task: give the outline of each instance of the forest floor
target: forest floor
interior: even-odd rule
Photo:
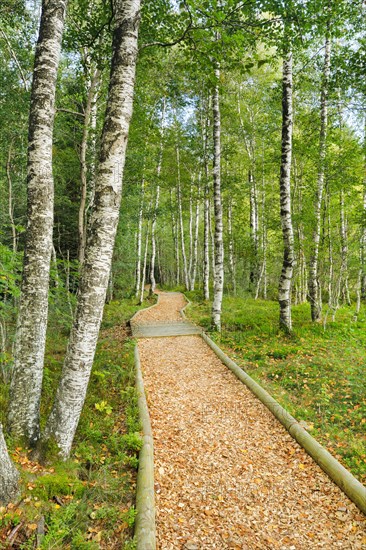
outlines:
[[[199,336],[180,336],[139,340],[139,348],[154,437],[158,546],[160,550],[181,549],[192,550],[231,549],[235,550],[268,549],[296,550],[319,548],[361,549],[366,547],[366,528],[363,515],[330,480],[271,414],[234,376],[220,361]],[[138,315],[139,322],[154,320],[177,320],[183,299],[177,294],[161,294],[159,305]]]
[[[310,433],[320,442],[362,482],[366,484],[366,380],[365,376],[366,356],[366,305],[362,306],[358,320],[354,321],[354,307],[343,307],[338,310],[334,323],[329,315],[326,326],[311,322],[309,304],[292,306],[294,333],[289,337],[278,329],[278,303],[270,300],[256,300],[247,297],[225,296],[223,301],[222,334],[212,333],[211,337],[229,356],[272,395],[298,420],[304,422]],[[191,303],[186,312],[188,317],[210,332],[211,316],[210,305],[204,301],[202,295],[197,293],[188,293]]]
[[[127,322],[138,307],[132,298],[109,303],[105,308],[104,317],[86,400],[74,443],[71,458],[65,462],[53,462],[43,466],[33,461],[28,450],[14,444],[8,439],[10,453],[21,474],[21,495],[18,502],[0,509],[0,549],[91,550],[105,549],[126,550],[136,548],[132,540],[135,515],[134,506],[138,452],[141,447],[140,428],[135,387],[134,340],[130,337]],[[42,419],[46,418],[55,392],[67,342],[67,326],[60,326],[60,315],[53,319],[51,311],[46,354],[42,408]],[[1,411],[6,411],[7,389],[1,386],[0,399]],[[44,536],[37,535],[38,528],[44,524]]]

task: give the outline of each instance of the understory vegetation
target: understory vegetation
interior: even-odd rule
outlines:
[[[314,324],[309,319],[309,304],[293,306],[294,331],[291,337],[278,330],[278,305],[275,301],[254,300],[250,297],[226,296],[223,302],[222,333],[209,334],[231,358],[267,390],[321,443],[362,482],[366,482],[366,389],[364,371],[366,363],[366,309],[363,305],[356,322],[354,318],[354,308],[344,306],[339,310],[335,321],[328,320],[326,324]],[[200,292],[188,292],[187,296],[192,302],[186,313],[194,321],[209,331],[211,325],[209,304],[205,302]]]
[[[8,440],[10,454],[21,473],[21,494],[18,501],[0,509],[0,548],[14,547],[20,549],[41,548],[90,550],[99,548],[134,549],[132,540],[135,515],[134,501],[138,453],[141,445],[134,372],[134,342],[130,337],[126,322],[138,308],[133,300],[126,298],[106,305],[105,312],[87,398],[80,421],[72,455],[66,462],[50,461],[44,466],[33,460],[30,451],[13,444],[12,439]],[[42,406],[42,418],[46,417],[56,389],[67,340],[67,330],[59,323],[53,310],[47,344],[44,377],[44,389],[45,399]],[[6,392],[1,392],[1,411],[3,416],[6,409]]]

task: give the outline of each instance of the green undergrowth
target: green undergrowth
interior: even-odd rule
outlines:
[[[7,548],[6,538],[20,525],[15,532],[16,547],[22,549],[68,549],[72,550],[119,549],[131,549],[135,547],[132,539],[135,514],[135,494],[138,453],[142,443],[138,415],[134,368],[134,342],[131,337],[126,323],[139,307],[132,298],[110,303],[105,308],[104,317],[85,404],[75,439],[71,458],[67,461],[51,463],[44,466],[32,461],[30,452],[8,441],[11,454],[21,473],[22,491],[19,502],[0,510],[0,548]],[[48,337],[43,390],[42,415],[43,423],[52,404],[67,343],[67,335],[59,327],[50,325]],[[37,531],[44,521],[44,537],[37,535]]]
[[[266,389],[296,418],[305,422],[310,433],[346,466],[361,481],[366,482],[366,387],[365,378],[366,356],[366,307],[362,307],[358,320],[354,322],[354,307],[343,307],[337,312],[335,323],[328,320],[327,325],[311,323],[309,304],[293,306],[293,321],[294,331],[291,336],[287,336],[278,330],[278,306],[276,302],[237,297],[223,297],[222,335],[213,333],[212,337],[231,358]],[[189,318],[210,331],[210,305],[205,303],[200,293],[185,293],[192,303],[186,311]]]

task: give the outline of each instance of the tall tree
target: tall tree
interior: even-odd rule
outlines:
[[[102,134],[93,210],[88,231],[85,259],[81,270],[75,318],[54,404],[46,425],[43,441],[55,440],[60,456],[66,458],[69,454],[84,402],[94,356],[110,273],[112,256],[118,221],[122,190],[122,182],[130,120],[132,116],[138,34],[140,19],[140,0],[113,0],[114,18],[113,49],[107,105],[104,125]]]
[[[331,48],[330,26],[331,22],[329,17],[327,22],[324,52],[324,58],[321,93],[320,114],[319,156],[317,184],[314,203],[314,212],[315,220],[309,270],[309,295],[311,310],[311,317],[313,321],[318,321],[321,319],[322,311],[321,290],[319,278],[319,249],[321,229],[321,213],[323,197],[325,173],[325,167],[327,144],[328,116],[328,101],[330,70]]]
[[[214,278],[214,288],[212,310],[212,322],[214,329],[221,332],[221,314],[224,280],[224,258],[223,235],[223,213],[221,193],[221,130],[220,107],[220,95],[219,91],[220,79],[220,70],[217,65],[215,72],[215,77],[216,81],[213,92],[212,99],[213,125],[213,143],[214,147],[213,154],[213,180],[214,202],[214,217],[215,221],[214,240],[215,249]]]
[[[293,83],[292,72],[292,51],[286,53],[283,61],[282,98],[282,148],[281,163],[280,186],[280,210],[284,250],[283,263],[279,286],[280,326],[287,332],[291,332],[292,328],[291,307],[291,294],[294,260],[294,235],[292,222],[291,199],[291,172],[292,150],[293,117],[292,98],[292,87]]]
[[[32,445],[39,439],[39,414],[48,310],[48,298],[50,263],[52,246],[54,189],[52,170],[52,150],[56,84],[67,0],[43,0],[39,36],[36,48],[29,119],[28,154],[27,170],[28,210],[26,241],[23,264],[23,273],[20,303],[17,324],[13,373],[10,390],[10,405],[8,417],[9,428],[16,437],[23,437]]]
[[[0,423],[0,504],[6,505],[17,497],[19,490],[18,483],[19,475],[15,467],[12,463],[9,457],[3,433],[2,425]]]

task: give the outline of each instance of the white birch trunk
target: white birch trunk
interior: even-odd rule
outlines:
[[[194,230],[193,251],[193,256],[191,269],[190,286],[190,290],[194,292],[197,272],[198,250],[199,225],[200,219],[200,197],[201,185],[200,187],[201,174],[199,174],[198,178],[197,197],[196,201],[195,220]]]
[[[15,500],[19,493],[18,483],[19,479],[19,474],[15,467],[11,461],[8,453],[6,443],[3,434],[2,426],[0,423],[0,504],[5,505]]]
[[[234,253],[233,231],[232,228],[232,199],[230,196],[228,207],[228,237],[229,243],[228,241],[229,269],[233,293],[236,294],[235,266]]]
[[[328,21],[325,46],[321,100],[320,125],[319,152],[319,162],[317,183],[317,187],[314,204],[315,222],[309,270],[309,295],[311,310],[311,317],[313,321],[320,321],[322,313],[322,307],[319,277],[319,250],[321,226],[321,209],[323,197],[325,170],[327,136],[328,118],[328,93],[330,70],[331,40],[330,42],[329,29],[330,24]]]
[[[364,169],[363,192],[363,219],[361,231],[361,300],[366,302],[366,117],[365,115],[364,140]]]
[[[79,208],[78,223],[79,242],[78,255],[79,264],[81,265],[84,259],[86,240],[86,210],[87,202],[88,180],[87,156],[89,133],[93,116],[93,108],[96,102],[96,96],[98,89],[100,74],[99,69],[95,69],[90,82],[84,116],[83,131],[80,152],[80,167],[81,189],[81,196]]]
[[[29,122],[27,173],[28,213],[20,303],[17,323],[13,373],[10,389],[10,404],[8,418],[9,429],[14,436],[24,438],[33,446],[39,438],[39,414],[48,310],[48,299],[50,264],[52,245],[54,189],[52,170],[52,149],[56,83],[67,0],[43,0],[39,35],[35,56]]]
[[[145,184],[144,175],[141,182],[141,191],[139,211],[138,220],[137,243],[137,247],[136,272],[135,296],[138,297],[140,293],[141,279],[141,267],[142,245],[142,240],[143,218],[144,191]]]
[[[209,176],[208,153],[208,131],[210,119],[207,115],[205,123],[204,140],[204,169],[205,177],[204,200],[204,234],[203,253],[204,259],[203,276],[204,298],[207,302],[210,298],[210,291],[209,287],[210,275],[210,242],[209,244],[210,236],[210,195]]]
[[[209,185],[208,178],[206,173],[205,193],[204,200],[204,268],[203,272],[204,292],[204,297],[206,301],[210,298],[209,282],[210,274],[210,245],[209,241],[210,227],[210,208]],[[207,170],[207,163],[206,168]]]
[[[144,294],[146,278],[147,261],[149,244],[150,229],[148,223],[146,229],[145,245],[144,258],[142,272],[141,289],[140,294],[140,298],[139,302],[141,306],[144,300]]]
[[[258,201],[256,184],[252,168],[250,168],[248,174],[250,201],[250,227],[251,249],[251,261],[250,282],[250,286],[252,289],[257,287],[259,275],[258,256]]]
[[[215,230],[214,234],[215,254],[214,289],[212,312],[212,324],[215,330],[221,332],[221,314],[223,293],[224,281],[224,258],[223,235],[223,220],[221,192],[221,131],[220,108],[219,83],[220,79],[220,71],[217,67],[215,70],[215,77],[217,81],[213,93],[212,105],[213,111],[213,142],[214,146],[213,157],[213,178]]]
[[[8,213],[11,227],[12,235],[12,245],[13,253],[16,254],[17,250],[17,233],[15,224],[14,220],[13,209],[13,194],[11,172],[11,160],[12,156],[13,140],[12,140],[9,147],[7,160],[6,165],[6,170],[8,186]]]
[[[283,263],[279,286],[280,327],[287,332],[292,332],[291,303],[291,292],[294,261],[294,237],[292,221],[291,200],[291,173],[292,151],[293,114],[292,103],[292,54],[290,51],[283,60],[283,85],[282,108],[282,148],[280,182],[280,210],[284,250]]]
[[[101,142],[101,147],[92,216],[90,222],[84,260],[80,277],[75,318],[54,404],[46,425],[44,436],[45,441],[54,440],[62,458],[68,457],[84,402],[96,347],[110,273],[113,249],[119,216],[123,175],[130,120],[132,115],[138,32],[140,17],[140,0],[117,0],[114,2],[115,26],[113,37],[113,53],[106,113]]]
[[[180,162],[180,154],[179,147],[177,144],[176,148],[177,166],[177,192],[178,212],[180,232],[181,244],[181,248],[183,267],[183,273],[185,285],[185,289],[189,290],[189,284],[187,264],[187,260],[185,247],[184,228],[183,218],[182,201],[181,185]]]
[[[154,293],[156,288],[155,271],[156,249],[156,238],[155,233],[160,196],[160,178],[162,163],[163,153],[164,127],[165,121],[166,101],[166,97],[163,100],[163,105],[161,125],[161,137],[160,144],[159,157],[157,167],[157,174],[156,197],[155,206],[153,215],[151,231],[152,250],[151,254],[150,277],[151,286],[150,289],[150,293]]]
[[[340,291],[342,296],[343,302],[347,303],[349,307],[351,304],[348,281],[349,280],[348,267],[348,250],[347,227],[347,223],[345,215],[344,196],[344,192],[341,188],[340,195],[340,230],[341,252],[341,284]]]
[[[170,204],[172,223],[172,234],[174,246],[175,261],[176,269],[176,273],[175,282],[178,286],[180,283],[180,267],[179,244],[179,233],[176,219],[175,214],[175,207],[173,201],[173,191],[171,188],[170,193]]]

